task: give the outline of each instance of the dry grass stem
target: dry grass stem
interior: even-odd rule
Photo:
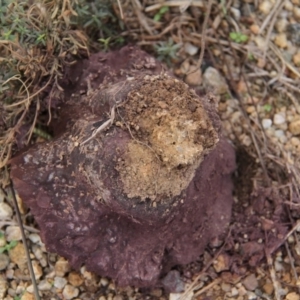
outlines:
[[[209,19],[211,11],[213,0],[209,0],[208,2],[207,9],[202,27],[202,31],[201,46],[200,55],[196,66],[194,69],[187,73],[188,74],[195,72],[201,67],[203,60],[205,50],[206,36],[206,32]]]
[[[189,286],[184,292],[179,299],[180,300],[185,300],[188,295],[193,291],[195,291],[196,288],[197,290],[198,281],[205,273],[214,262],[217,258],[222,252],[226,244],[226,242],[231,233],[231,228],[232,230],[231,226],[228,231],[227,237],[226,237],[225,241],[218,251],[217,251],[212,259],[205,265],[200,273],[195,277],[193,281]]]
[[[222,281],[220,280],[222,279],[218,278],[216,279],[212,282],[200,290],[199,290],[194,293],[194,297],[198,296],[209,290]]]
[[[268,15],[260,29],[259,34],[261,34],[269,20],[271,20],[270,23],[269,27],[267,32],[266,39],[265,47],[263,53],[263,59],[265,60],[268,48],[268,46],[270,42],[271,35],[274,28],[275,23],[279,14],[287,1],[287,0],[281,1],[283,0],[277,0],[277,2],[274,7],[270,14]]]
[[[5,221],[0,221],[0,227],[7,226],[19,226],[18,223],[10,220],[3,220]],[[25,229],[29,232],[35,233],[39,233],[40,231],[37,229],[33,227],[25,225],[23,225],[24,229]]]
[[[111,109],[110,116],[111,117],[96,129],[93,132],[91,136],[87,139],[80,143],[80,145],[83,145],[87,143],[94,138],[101,132],[108,128],[109,126],[113,124],[115,117],[115,110],[116,106],[114,105]]]
[[[285,0],[277,0],[276,4],[274,6],[271,11],[265,19],[263,23],[260,27],[259,34],[261,34],[265,29],[268,24],[273,17],[276,12],[277,12],[279,8],[282,3],[284,4],[287,1]]]
[[[205,6],[203,0],[191,0],[193,1],[187,0],[183,0],[185,1],[179,0],[173,0],[169,1],[166,1],[154,4],[149,6],[145,8],[145,12],[149,12],[160,9],[160,8],[164,6],[173,7],[178,7],[193,6],[202,8]]]
[[[289,259],[290,264],[292,272],[296,282],[298,282],[298,277],[299,279],[297,272],[295,268],[294,259],[291,254],[290,248],[289,247],[289,243],[287,242],[285,242],[285,248],[287,252]],[[300,294],[300,288],[298,285],[298,290]],[[297,241],[297,237],[295,234],[295,238]]]
[[[122,6],[120,0],[117,0],[118,5],[120,12],[121,18],[123,21],[124,17]]]
[[[25,234],[23,225],[19,209],[17,202],[15,192],[12,183],[10,184],[10,188],[12,195],[15,210],[18,223],[19,227],[21,231],[22,239],[23,244],[25,248],[25,250],[28,266],[29,271],[32,282],[34,289],[35,300],[40,300],[39,292],[37,286],[35,275],[34,273],[30,255],[29,251]]]
[[[273,260],[270,254],[268,253],[266,253],[267,263],[268,263],[271,280],[274,288],[275,299],[277,300],[281,300],[280,294],[279,289],[280,291],[280,286],[276,277],[276,273],[274,268],[273,265]]]

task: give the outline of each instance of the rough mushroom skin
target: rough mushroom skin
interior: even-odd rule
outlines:
[[[211,239],[223,235],[230,220],[232,201],[232,189],[231,174],[235,168],[235,156],[232,148],[221,135],[221,126],[214,97],[210,95],[200,97],[185,84],[164,71],[162,65],[140,49],[126,47],[116,52],[92,56],[78,78],[70,78],[70,82],[84,82],[85,72],[93,70],[95,61],[104,68],[88,83],[91,89],[84,97],[77,93],[82,86],[74,84],[73,94],[64,106],[60,124],[56,128],[57,135],[52,141],[36,145],[11,160],[11,177],[18,193],[31,210],[41,230],[41,236],[49,252],[55,252],[67,258],[75,269],[84,264],[92,272],[114,278],[119,285],[151,286],[157,283],[158,279],[175,265],[189,263],[199,256]],[[93,90],[96,83],[98,88]]]

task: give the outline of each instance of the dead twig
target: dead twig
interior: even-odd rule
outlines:
[[[195,293],[194,296],[194,297],[198,296],[202,294],[208,290],[209,290],[214,286],[220,283],[222,281],[220,280],[222,279],[218,278],[216,279],[212,282],[200,290]]]
[[[187,75],[196,72],[201,67],[205,51],[206,35],[206,31],[210,15],[211,11],[212,4],[213,0],[209,0],[208,3],[204,21],[202,27],[202,33],[201,44],[201,48],[199,58],[196,67],[192,70],[187,73]]]
[[[29,271],[34,290],[35,299],[38,300],[40,300],[40,298],[34,273],[32,264],[26,238],[20,213],[16,198],[16,197],[12,182],[10,182],[10,186],[11,192],[13,197],[12,197],[15,209],[16,215],[21,232],[23,244],[25,248],[25,252],[26,254]]]
[[[286,2],[286,0],[282,1],[283,0],[278,0],[276,4],[271,12],[265,20],[264,24],[267,20],[268,23],[268,19],[271,15],[271,20],[269,28],[267,33],[266,40],[266,44],[263,54],[263,59],[265,60],[266,55],[271,36],[272,30],[273,32],[274,25],[276,21],[279,14]],[[262,30],[263,32],[264,27],[262,26],[260,29],[259,33],[261,34]]]
[[[280,294],[279,291],[280,288],[278,280],[277,281],[275,270],[273,266],[273,262],[272,258],[270,254],[266,252],[267,264],[268,262],[269,269],[271,280],[273,284],[274,289],[275,297],[276,300],[281,300]]]
[[[142,6],[139,1],[140,0],[131,0],[133,6],[136,14],[138,18],[139,22],[150,35],[153,35],[153,31],[152,29],[147,22],[147,18],[142,12]]]
[[[83,145],[87,143],[95,137],[102,131],[103,131],[111,125],[113,124],[115,117],[115,104],[111,109],[110,116],[111,117],[96,129],[93,132],[91,136],[87,139],[80,143],[80,145]]]
[[[181,7],[188,4],[190,6],[200,7],[200,8],[204,7],[204,1],[202,0],[192,0],[194,1],[186,0],[185,1],[179,0],[176,0],[172,1],[166,1],[162,2],[149,6],[145,8],[145,12],[149,12],[160,9],[160,8],[164,6],[175,7]]]
[[[185,300],[187,297],[197,286],[198,281],[203,274],[205,273],[214,262],[219,255],[220,255],[224,248],[231,233],[232,227],[230,227],[228,231],[227,237],[225,239],[224,243],[214,256],[204,267],[200,273],[199,273],[191,284],[180,297],[179,300]]]
[[[18,226],[18,223],[15,222],[10,220],[5,220],[0,222],[0,227],[7,226],[7,225],[12,226]],[[38,229],[25,225],[23,225],[24,229],[25,229],[30,232],[35,233],[39,233],[40,231]]]
[[[297,272],[295,268],[294,259],[291,254],[291,251],[290,251],[288,242],[285,242],[285,248],[287,252],[289,259],[290,265],[293,272],[293,274],[296,280],[297,283],[298,281],[298,277],[299,279]],[[300,288],[298,285],[298,290],[300,294]]]
[[[279,8],[281,3],[285,4],[286,0],[282,1],[283,0],[277,0],[276,4],[275,5],[271,11],[265,19],[263,23],[260,27],[259,34],[261,34],[264,30],[270,21],[274,16],[274,14],[278,11],[278,7]]]
[[[122,6],[120,0],[117,0],[118,5],[120,12],[121,19],[124,20],[124,16]]]

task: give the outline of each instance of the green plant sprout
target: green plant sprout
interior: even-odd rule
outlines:
[[[20,295],[14,296],[14,300],[21,300],[23,295],[25,294],[26,290],[24,290]]]
[[[263,108],[266,112],[270,112],[272,109],[272,105],[270,104],[265,104],[263,107]]]
[[[106,38],[101,38],[97,40],[103,44],[104,52],[108,51],[111,39],[111,37],[107,37],[109,38],[104,39]]]
[[[97,50],[103,49],[107,50],[112,44],[122,44],[125,40],[120,35],[120,30],[124,24],[114,16],[113,1],[108,0],[94,1],[79,0],[57,1],[42,0],[38,1],[6,0],[0,0],[0,110],[1,120],[7,125],[7,131],[0,127],[0,182],[4,179],[2,170],[11,156],[16,134],[24,122],[31,123],[30,129],[27,133],[27,144],[29,142],[32,132],[45,138],[50,138],[35,126],[37,121],[31,112],[29,112],[28,107],[36,108],[36,116],[39,116],[37,103],[43,100],[40,93],[46,89],[46,85],[53,85],[53,92],[59,94],[60,88],[58,82],[63,70],[66,65],[80,57],[88,55],[90,49]],[[5,108],[10,105],[14,105],[9,109]]]
[[[165,61],[169,66],[170,64],[172,59],[175,59],[177,56],[177,51],[180,49],[181,45],[182,44],[174,44],[174,42],[170,37],[168,41],[166,41],[158,42],[156,46],[155,44],[155,49],[158,55],[158,59],[162,61]]]
[[[251,61],[253,61],[255,58],[253,54],[254,53],[249,52],[251,53],[248,53],[248,59]]]
[[[220,4],[221,4],[222,11],[225,17],[227,14],[227,10],[225,0],[220,0]]]
[[[0,247],[0,253],[2,253],[6,251],[7,251],[7,252],[15,247],[18,243],[17,241],[11,241],[11,242],[2,247]]]
[[[160,21],[162,17],[163,17],[165,13],[169,11],[169,7],[167,6],[162,6],[158,12],[158,13],[155,14],[153,20],[158,22],[159,21]]]
[[[112,36],[114,35],[113,31],[113,27],[110,25],[117,21],[115,17],[112,13],[110,1],[102,1],[88,2],[84,0],[74,1],[74,9],[78,15],[72,17],[71,24],[72,24],[78,27],[82,27],[88,34],[95,34],[95,32],[103,31],[107,36]],[[107,25],[109,20],[109,26]]]
[[[33,133],[38,136],[46,140],[51,140],[52,138],[52,136],[50,134],[39,128],[35,127],[33,130]]]
[[[231,40],[237,43],[243,43],[247,41],[248,40],[248,36],[240,32],[231,32],[230,35],[229,34]]]

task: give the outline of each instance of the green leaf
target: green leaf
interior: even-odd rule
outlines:
[[[242,43],[247,41],[248,40],[248,36],[242,33],[238,32],[230,32],[229,36],[231,40],[232,40],[237,43]]]
[[[169,11],[169,7],[167,6],[163,6],[163,8],[162,6],[157,14],[156,13],[153,19],[155,21],[160,21],[160,20],[163,16],[165,13]]]
[[[270,104],[265,104],[263,107],[263,108],[266,112],[270,112],[272,109],[272,105]]]
[[[153,20],[157,22],[161,19],[161,16],[158,12],[157,15],[156,13],[153,19]]]
[[[236,40],[238,35],[237,34],[236,32],[230,32],[230,37],[234,42]]]
[[[169,7],[168,6],[164,6],[160,8],[159,13],[163,15],[164,14],[169,11]]]
[[[2,253],[6,251],[8,251],[15,247],[18,243],[18,241],[11,241],[10,243],[5,245],[6,246],[0,247],[0,253]]]
[[[254,59],[254,55],[251,53],[248,54],[248,59],[251,61],[255,60]]]

